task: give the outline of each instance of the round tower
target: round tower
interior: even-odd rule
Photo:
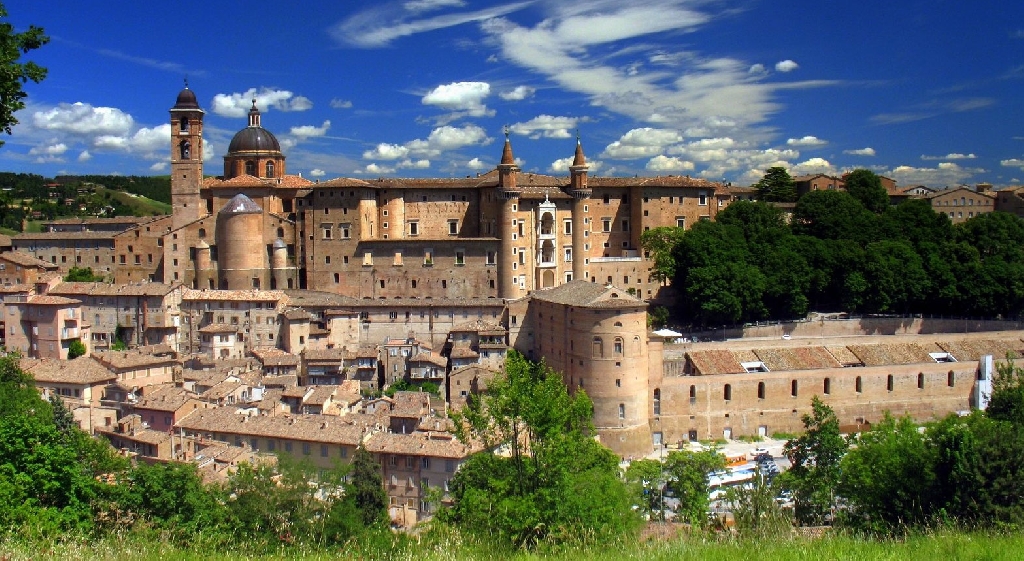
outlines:
[[[585,208],[592,193],[587,182],[588,169],[579,136],[577,134],[577,146],[572,164],[569,168],[570,172],[570,183],[569,194],[573,197],[571,209],[573,259],[572,264],[572,279],[577,280],[586,280],[585,266],[588,253],[585,248]]]
[[[212,264],[210,245],[204,240],[199,240],[195,247],[196,250],[195,269],[195,288],[200,289],[215,288],[213,281],[213,276],[214,272]]]
[[[266,251],[263,245],[263,209],[245,195],[240,193],[232,198],[218,213],[216,238],[218,249],[219,289],[261,289],[267,267]]]
[[[288,266],[287,249],[287,244],[280,238],[276,238],[272,245],[271,266],[271,289],[276,289],[293,288],[288,283],[289,276],[290,271]]]
[[[508,131],[505,130],[505,141],[501,161],[497,167],[499,176],[498,187],[498,199],[501,203],[499,216],[498,233],[500,243],[497,263],[498,293],[499,298],[510,299],[518,296],[517,285],[512,264],[514,260],[512,234],[515,229],[512,224],[516,214],[515,208],[519,199],[520,192],[517,186],[517,176],[519,169],[514,160]]]

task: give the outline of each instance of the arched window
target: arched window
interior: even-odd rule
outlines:
[[[731,384],[726,384],[724,385],[724,389],[723,396],[725,401],[730,401],[732,397],[732,391]]]
[[[256,166],[253,161],[245,161],[245,174],[250,175],[255,175],[256,171],[255,172]]]
[[[924,389],[925,381],[925,377],[923,373],[919,373],[918,375],[918,379],[917,383],[919,389]]]
[[[182,116],[179,121],[179,127],[181,132],[185,132],[189,130],[189,121],[187,116]]]
[[[275,166],[273,161],[267,161],[265,165],[266,177],[270,178],[274,177],[275,170]]]
[[[791,385],[791,393],[792,397],[797,397],[798,395],[798,381],[796,380],[792,380]]]
[[[855,380],[855,391],[858,393],[862,393],[863,390],[862,385],[862,378],[858,375]]]
[[[593,340],[592,356],[595,358],[603,358],[603,343],[601,337],[594,337]]]
[[[757,397],[762,400],[765,399],[766,393],[765,382],[759,382],[757,388]]]
[[[641,347],[641,341],[639,336],[634,336],[634,342],[635,352],[640,355]]]
[[[831,379],[827,377],[826,377],[823,382],[823,393],[827,395],[831,393]]]
[[[182,141],[179,145],[180,155],[180,159],[185,160],[190,159],[190,143],[187,141]]]
[[[656,388],[653,393],[653,411],[656,416],[661,415],[661,393],[659,388]]]
[[[200,228],[198,231],[198,237],[202,239],[206,237],[206,232],[204,228]]]
[[[623,339],[617,336],[614,340],[614,352],[615,356],[622,356],[623,352]]]

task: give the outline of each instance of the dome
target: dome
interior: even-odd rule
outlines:
[[[235,134],[230,143],[228,149],[228,153],[255,151],[269,152],[280,152],[281,150],[279,142],[273,134],[269,131],[260,126],[249,126]]]
[[[197,243],[195,247],[200,250],[206,250],[210,249],[210,245],[204,240],[200,239]]]
[[[287,245],[281,238],[277,238],[273,243],[273,249],[277,250],[280,249],[287,249]]]
[[[226,215],[251,214],[262,214],[263,210],[245,194],[239,193],[232,198],[219,212],[219,214]]]
[[[196,98],[195,93],[186,86],[178,95],[175,105],[172,109],[199,109],[199,105]]]

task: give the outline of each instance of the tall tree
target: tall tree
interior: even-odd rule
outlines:
[[[797,200],[797,193],[795,182],[784,167],[771,167],[765,171],[764,177],[754,185],[759,200],[769,202],[793,202]]]
[[[857,169],[844,177],[846,191],[857,200],[868,210],[877,214],[884,212],[889,206],[889,200],[887,191],[883,186],[880,179],[875,173],[865,169]]]
[[[366,449],[361,446],[356,450],[353,460],[351,483],[355,500],[355,504],[359,511],[364,525],[371,526],[384,523],[388,520],[387,507],[387,496],[384,490],[380,466]]]
[[[26,31],[16,32],[13,25],[6,20],[8,13],[5,7],[0,3],[0,67],[3,71],[0,75],[0,129],[10,135],[18,120],[13,114],[25,107],[24,99],[27,95],[23,88],[28,81],[37,83],[44,79],[47,73],[46,69],[31,61],[21,62],[21,56],[36,49],[50,41],[41,28],[32,25]],[[5,142],[0,141],[0,146]]]
[[[812,413],[803,415],[804,434],[787,442],[783,453],[791,459],[792,467],[779,477],[780,485],[793,491],[795,516],[799,523],[807,525],[820,525],[830,518],[836,504],[836,489],[840,473],[840,462],[850,447],[840,432],[838,419],[832,409],[816,396],[812,399]]]
[[[672,252],[686,231],[682,228],[676,227],[659,227],[642,232],[640,241],[641,246],[653,262],[651,277],[660,282],[673,279],[676,271],[676,265]]]
[[[471,456],[462,466],[450,484],[453,506],[440,514],[442,519],[457,525],[464,530],[515,546],[530,547],[545,539],[557,541],[575,536],[587,536],[593,539],[609,538],[635,529],[639,519],[630,507],[634,503],[618,469],[618,457],[593,439],[592,403],[582,390],[570,395],[560,375],[544,365],[531,362],[512,350],[506,358],[505,373],[490,383],[483,400],[475,400],[454,417],[460,440],[481,442],[489,451],[499,447],[508,451],[508,456],[484,452]]]
[[[670,452],[665,461],[666,486],[678,499],[680,503],[678,509],[681,518],[696,526],[702,526],[708,521],[709,503],[709,488],[710,474],[725,467],[725,458],[715,450],[706,450],[698,452],[684,450]]]

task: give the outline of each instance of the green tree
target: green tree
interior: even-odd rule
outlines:
[[[934,466],[937,451],[909,417],[895,418],[888,414],[867,433],[862,433],[840,464],[841,472],[836,492],[845,502],[847,508],[839,513],[844,524],[854,528],[887,535],[894,531],[904,531],[909,528],[919,527],[932,520],[936,512],[936,503],[932,494],[935,484]]]
[[[387,496],[384,490],[380,467],[373,457],[364,447],[360,446],[356,450],[353,459],[351,482],[355,505],[359,512],[363,525],[368,526],[383,525],[388,521]]]
[[[65,282],[100,282],[104,280],[104,277],[100,275],[95,275],[90,267],[72,267],[64,278]]]
[[[766,170],[763,178],[754,185],[759,200],[769,202],[793,202],[797,200],[797,193],[795,182],[784,167],[771,167]]]
[[[846,191],[863,205],[865,209],[877,214],[884,212],[889,206],[888,194],[877,175],[869,170],[865,169],[858,169],[848,174],[844,178]]]
[[[531,547],[542,541],[556,543],[566,540],[603,540],[634,530],[640,519],[630,508],[633,502],[619,472],[617,456],[593,439],[592,404],[582,389],[570,396],[561,376],[542,364],[532,363],[512,350],[506,358],[505,372],[490,383],[483,399],[472,401],[453,417],[460,441],[481,443],[486,450],[507,449],[507,456],[484,452],[473,455],[462,466],[450,483],[452,506],[441,513],[441,519],[472,533],[516,547]]]
[[[663,519],[663,504],[665,480],[664,466],[660,460],[644,459],[632,461],[626,471],[625,477],[636,502],[640,507],[642,513],[652,519],[656,518]]]
[[[42,29],[33,25],[23,32],[15,32],[13,24],[5,20],[9,14],[4,6],[0,3],[0,65],[3,69],[2,79],[0,79],[0,128],[9,135],[18,121],[14,114],[25,107],[24,99],[27,95],[23,88],[28,81],[38,83],[45,78],[47,70],[31,61],[21,62],[21,56],[46,44],[49,40]],[[5,142],[0,141],[0,146]]]
[[[76,339],[69,342],[68,353],[68,359],[72,360],[85,355],[87,351],[85,346],[80,340]]]
[[[652,262],[651,278],[660,282],[673,279],[676,271],[676,265],[673,255],[673,250],[682,238],[685,232],[684,228],[674,227],[658,227],[642,232],[640,240],[641,246]]]
[[[881,232],[878,226],[879,218],[864,208],[862,204],[850,194],[842,191],[828,190],[824,191],[812,191],[801,197],[795,206],[791,223],[794,234],[811,236],[825,240],[852,240],[862,244],[879,239]]]
[[[749,485],[734,486],[727,490],[726,497],[733,514],[736,529],[742,536],[757,538],[777,538],[788,534],[792,528],[792,518],[776,500],[778,485],[770,481],[757,470],[753,479]]]
[[[666,487],[680,502],[678,509],[679,514],[682,519],[696,526],[702,526],[707,523],[710,502],[709,494],[710,473],[726,468],[725,458],[715,450],[706,450],[698,452],[684,450],[670,452],[665,461]]]
[[[794,500],[794,513],[798,522],[805,525],[821,525],[831,518],[836,505],[836,487],[839,481],[841,461],[849,449],[847,441],[840,433],[839,422],[833,410],[816,396],[812,400],[812,412],[802,417],[804,432],[800,437],[787,441],[783,453],[791,459],[792,467],[779,477],[780,485],[792,491]]]

